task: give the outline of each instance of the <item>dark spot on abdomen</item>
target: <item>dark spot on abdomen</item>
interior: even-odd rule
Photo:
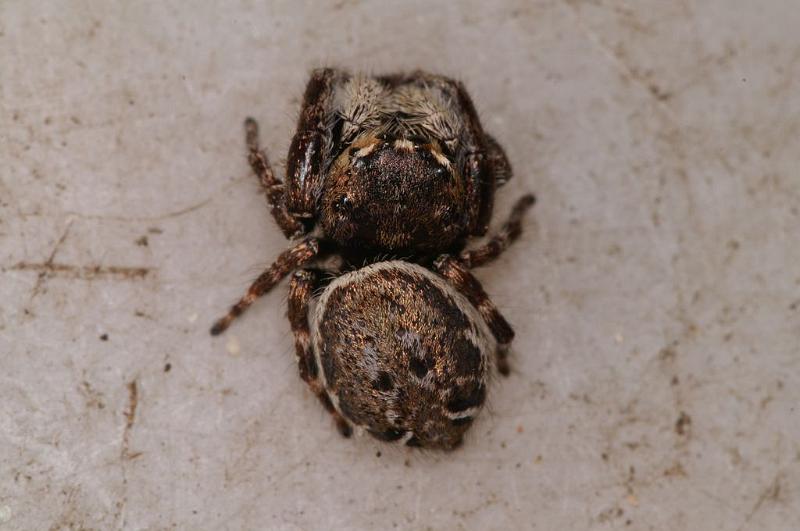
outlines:
[[[381,391],[390,391],[393,387],[393,382],[391,377],[388,372],[384,371],[380,371],[376,380],[372,384],[374,389]]]
[[[456,389],[452,397],[448,402],[446,407],[450,412],[457,413],[472,408],[481,406],[484,403],[486,395],[486,388],[482,383],[468,387]]]
[[[465,337],[459,337],[453,344],[452,350],[456,372],[460,375],[477,375],[480,371],[482,358],[480,349]]]
[[[409,361],[409,368],[414,375],[421,379],[425,377],[429,370],[424,360],[421,360],[413,356]]]

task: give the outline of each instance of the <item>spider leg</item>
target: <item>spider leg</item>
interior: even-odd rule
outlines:
[[[218,335],[225,331],[234,319],[241,315],[255,300],[266,293],[292,271],[308,263],[317,257],[319,253],[319,240],[309,237],[280,254],[270,267],[265,270],[251,285],[244,296],[232,307],[226,315],[215,322],[210,331],[211,335]]]
[[[460,261],[468,268],[478,267],[490,262],[495,259],[501,254],[518,238],[522,231],[521,221],[524,215],[530,207],[534,205],[536,200],[532,194],[526,194],[519,199],[514,206],[508,219],[496,234],[483,245],[475,249],[462,251],[459,256]]]
[[[495,175],[496,185],[499,187],[505,184],[512,178],[513,174],[512,168],[503,149],[493,136],[487,133],[486,137],[488,153],[488,161]]]
[[[287,160],[286,182],[287,186],[286,202],[289,211],[299,218],[313,218],[316,201],[322,187],[322,176],[325,152],[332,141],[332,133],[330,129],[330,110],[334,93],[334,80],[344,77],[345,73],[329,68],[314,70],[305,90],[302,107],[295,134],[292,140]]]
[[[496,185],[496,173],[492,164],[494,152],[490,151],[489,136],[484,132],[473,103],[462,82],[452,80],[447,80],[455,96],[454,100],[466,122],[465,127],[464,143],[467,151],[464,167],[464,175],[466,179],[469,210],[470,228],[470,234],[480,236],[486,233],[490,221]]]
[[[297,361],[301,378],[307,383],[333,417],[340,433],[347,438],[351,435],[352,429],[348,423],[334,407],[327,393],[319,379],[319,371],[312,347],[309,322],[309,304],[314,292],[320,281],[320,272],[312,269],[303,269],[294,273],[290,281],[288,301],[288,315],[292,331],[294,335]]]
[[[248,161],[254,173],[259,179],[262,188],[266,195],[267,201],[271,208],[271,214],[286,237],[290,238],[304,232],[304,226],[291,215],[287,209],[284,183],[275,176],[266,153],[259,148],[258,123],[252,118],[248,117],[245,121],[245,138],[248,151]]]
[[[442,255],[433,263],[433,269],[451,283],[459,292],[463,294],[478,311],[488,325],[498,344],[496,361],[499,372],[504,376],[509,374],[510,370],[507,358],[509,346],[514,337],[514,332],[510,325],[502,315],[486,293],[479,282],[462,262],[450,255]]]

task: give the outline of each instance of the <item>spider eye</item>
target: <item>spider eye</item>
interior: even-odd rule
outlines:
[[[446,168],[442,166],[437,166],[434,170],[434,175],[438,178],[445,178],[448,174],[448,172]]]
[[[340,214],[345,213],[350,211],[352,207],[352,201],[348,195],[342,195],[335,201],[332,206],[335,211]]]

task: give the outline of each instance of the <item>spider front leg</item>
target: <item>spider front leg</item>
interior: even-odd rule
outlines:
[[[272,265],[268,268],[255,280],[246,293],[229,311],[226,315],[215,322],[210,331],[211,335],[219,335],[228,328],[232,321],[243,313],[256,299],[265,294],[289,273],[318,257],[319,253],[319,241],[315,238],[307,238],[295,246],[281,253]]]
[[[254,173],[259,179],[261,186],[265,193],[267,201],[271,208],[271,214],[285,236],[289,238],[304,232],[304,226],[291,215],[287,209],[284,183],[275,176],[266,154],[259,147],[258,123],[253,119],[248,117],[245,121],[245,138],[248,151],[248,161]]]
[[[463,294],[478,311],[488,325],[498,344],[496,361],[498,370],[502,375],[507,376],[510,372],[510,367],[507,359],[509,346],[514,337],[514,331],[483,289],[481,284],[470,272],[466,266],[453,256],[447,255],[442,255],[433,264],[434,270],[448,280],[459,292]]]
[[[330,114],[334,92],[334,81],[344,76],[342,72],[330,68],[314,70],[305,90],[302,107],[296,130],[289,149],[286,174],[287,192],[286,198],[288,210],[300,218],[315,218],[315,205],[322,186],[322,175],[325,152],[332,138]]]
[[[529,208],[535,204],[536,198],[531,194],[526,194],[519,199],[514,206],[508,219],[497,233],[484,245],[475,249],[462,251],[459,257],[461,262],[468,268],[478,267],[490,262],[500,255],[519,237],[522,231],[522,218]]]
[[[470,208],[470,234],[477,236],[483,236],[488,229],[494,198],[497,176],[493,166],[493,158],[497,151],[490,152],[489,138],[483,130],[473,103],[462,82],[450,80],[450,85],[455,95],[455,100],[466,121],[465,141],[467,145],[467,154],[464,166],[464,170],[467,181],[467,191]],[[506,165],[510,173],[510,167],[506,161]]]
[[[503,149],[494,137],[487,133],[486,136],[488,162],[494,173],[496,185],[498,187],[502,186],[508,182],[513,176],[513,172],[509,161]]]
[[[291,278],[288,299],[288,315],[292,331],[294,335],[297,361],[301,378],[307,383],[333,417],[339,431],[343,436],[348,437],[352,434],[352,429],[348,423],[335,409],[319,378],[319,370],[311,343],[309,320],[309,304],[314,292],[320,281],[320,272],[312,269],[305,269],[296,272]]]

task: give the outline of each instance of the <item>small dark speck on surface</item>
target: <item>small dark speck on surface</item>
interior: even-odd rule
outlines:
[[[150,244],[146,235],[144,235],[137,239],[135,242],[138,246],[142,246],[146,247]]]
[[[101,335],[100,334],[99,339],[102,341],[108,341],[109,337],[108,334],[105,333]]]
[[[136,411],[138,404],[138,387],[135,379],[127,384],[129,396],[129,402],[128,409],[124,413],[126,420],[126,429],[130,429],[133,425],[136,417]]]
[[[166,363],[163,370],[164,370],[165,374],[166,373],[170,371],[172,367],[171,363]]]
[[[648,89],[655,98],[660,101],[667,101],[672,97],[672,93],[664,90],[656,84],[649,84]]]
[[[675,425],[675,430],[677,434],[682,436],[686,434],[691,425],[692,420],[690,416],[686,412],[681,412],[679,417]]]
[[[663,361],[672,361],[676,358],[676,353],[674,349],[670,347],[664,347],[659,353],[659,359]]]

